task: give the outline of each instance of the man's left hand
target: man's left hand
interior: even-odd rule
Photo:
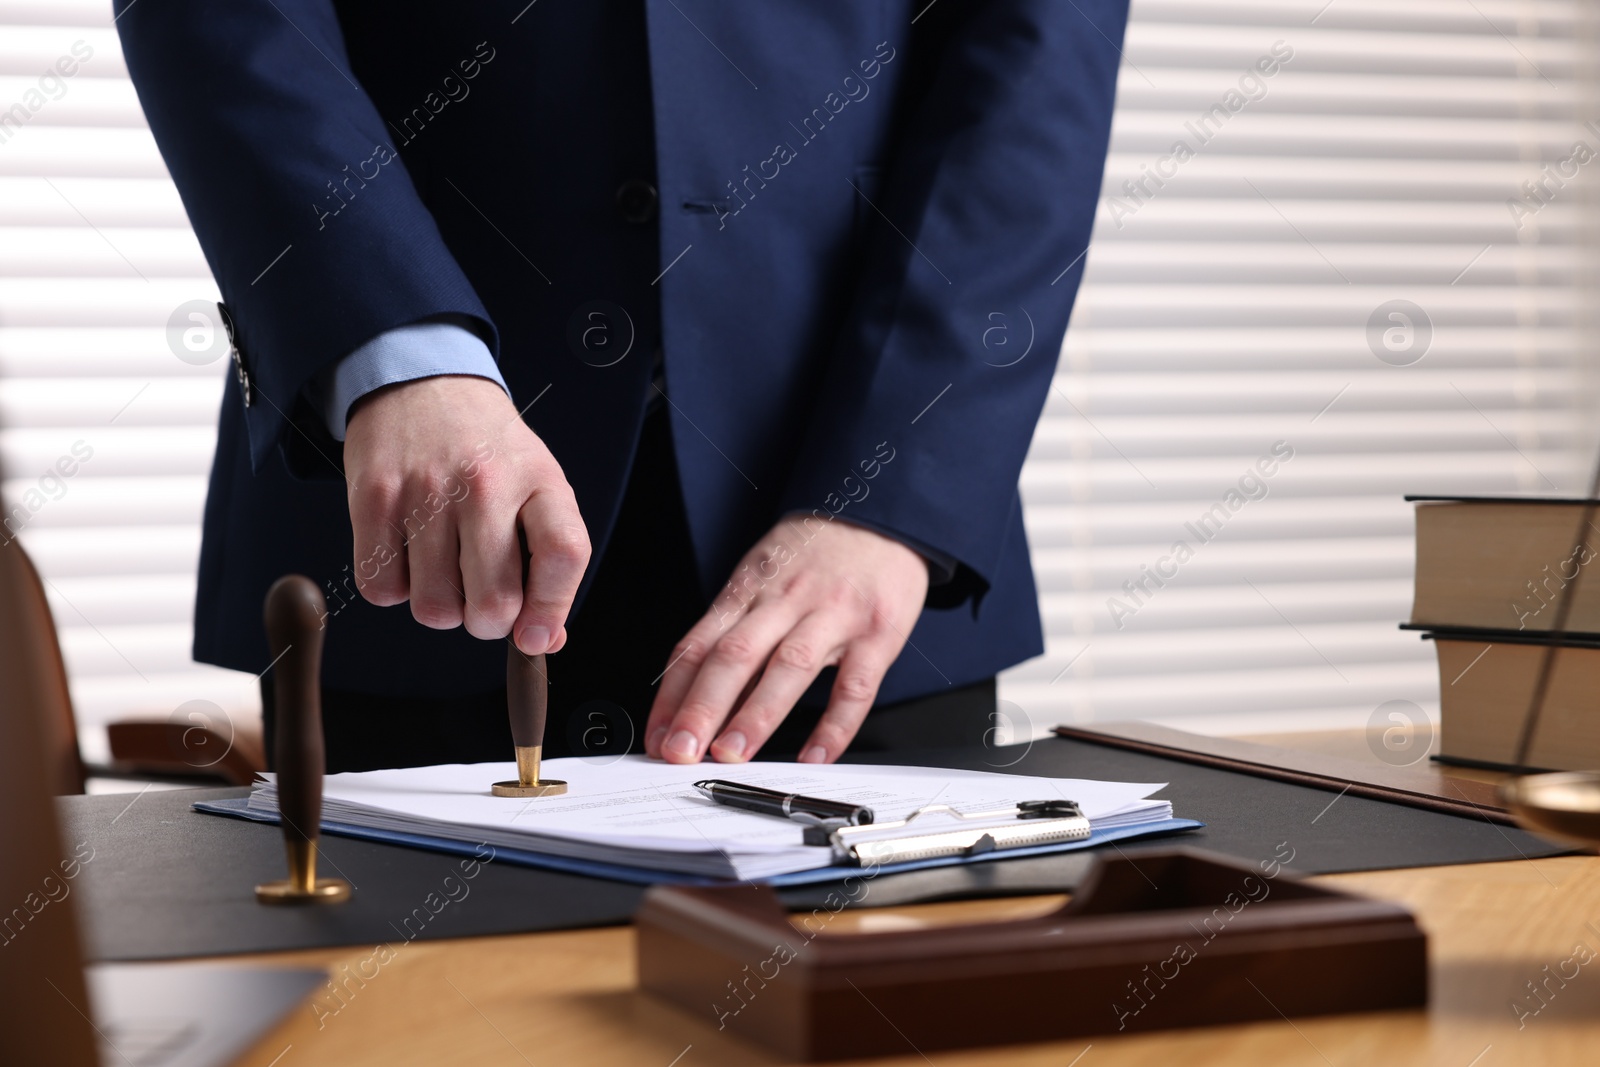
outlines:
[[[929,580],[926,560],[903,543],[839,519],[817,526],[817,520],[797,515],[780,521],[744,558],[707,613],[674,648],[645,728],[646,754],[675,763],[697,763],[707,751],[720,762],[744,762],[757,752],[824,668],[837,665],[838,671],[827,708],[800,753],[801,762],[822,763],[836,761],[854,737],[872,705],[883,676],[899,654],[923,607]]]

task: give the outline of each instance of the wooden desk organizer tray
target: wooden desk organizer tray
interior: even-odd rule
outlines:
[[[829,934],[829,909],[791,916],[768,886],[651,889],[636,917],[640,986],[708,1021],[796,1060],[814,1061],[1322,1014],[1423,1006],[1427,999],[1426,938],[1406,908],[1309,884],[1270,860],[1251,865],[1188,848],[1098,858],[1073,899],[1051,914],[1033,919],[881,933]],[[871,870],[840,891],[839,904],[871,895]]]

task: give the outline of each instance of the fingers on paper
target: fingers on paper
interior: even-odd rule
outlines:
[[[778,642],[768,659],[757,683],[710,747],[711,756],[722,762],[742,762],[749,759],[768,740],[823,669],[839,661],[849,637],[846,620],[815,612],[808,615]]]
[[[707,745],[749,691],[769,657],[795,624],[793,609],[782,601],[774,601],[754,609],[714,638],[698,623],[681,647],[692,650],[681,657],[678,667],[691,658],[696,661],[691,670],[679,672],[669,687],[665,676],[646,729],[648,750],[653,739],[660,758],[679,763],[697,762],[704,754]]]
[[[847,648],[841,661],[827,707],[800,753],[799,762],[824,763],[836,761],[854,738],[872,707],[882,680],[895,659],[903,643],[897,636],[878,633],[859,639]]]
[[[731,624],[719,614],[715,604],[673,648],[664,667],[645,728],[645,750],[651,758],[661,758],[661,747],[668,734],[668,728],[708,657],[709,651]]]

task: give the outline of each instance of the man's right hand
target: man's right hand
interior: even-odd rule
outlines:
[[[552,453],[523,422],[504,390],[489,380],[468,376],[438,376],[391,385],[364,396],[351,409],[344,449],[358,588],[369,602],[383,607],[411,600],[412,615],[425,626],[446,630],[463,624],[476,638],[499,639],[510,634],[526,655],[558,651],[566,641],[565,623],[590,556],[589,539],[573,493]],[[524,586],[524,555],[531,557]]]

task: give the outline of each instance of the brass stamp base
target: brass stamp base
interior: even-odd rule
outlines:
[[[494,783],[491,788],[492,795],[499,797],[532,798],[561,795],[567,792],[567,783],[559,780],[541,779],[539,774],[542,745],[516,746],[515,753],[519,780]]]
[[[256,885],[255,892],[258,903],[274,905],[327,904],[343,902],[351,897],[351,885],[342,879],[316,877],[317,857],[317,840],[287,839],[285,844],[289,875],[288,879]]]
[[[567,782],[547,779],[526,785],[518,781],[497,782],[492,785],[491,792],[495,797],[531,798],[561,795],[567,793]]]
[[[289,879],[262,884],[255,887],[256,900],[263,904],[285,905],[338,903],[349,899],[352,890],[348,883],[339,879],[328,878],[316,880],[309,892]]]

